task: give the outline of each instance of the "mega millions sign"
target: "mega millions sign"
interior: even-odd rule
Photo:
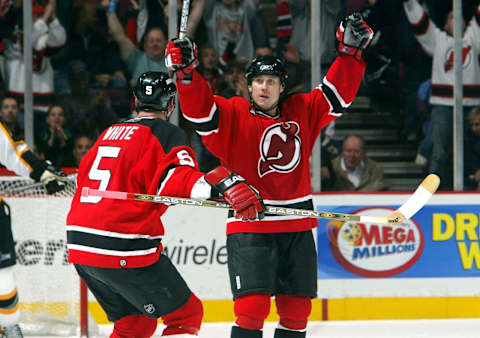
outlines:
[[[337,262],[347,270],[357,275],[368,277],[389,277],[404,271],[413,265],[422,254],[424,246],[424,238],[422,230],[414,220],[410,220],[400,226],[356,223],[340,221],[331,221],[327,223],[329,243],[330,249]],[[393,209],[376,207],[353,210],[351,214],[378,216],[391,213]]]

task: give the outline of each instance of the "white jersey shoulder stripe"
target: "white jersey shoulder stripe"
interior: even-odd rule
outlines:
[[[188,116],[184,114],[184,117],[189,121],[193,123],[204,123],[212,121],[214,115],[217,109],[217,107],[215,102],[213,102],[213,104],[207,117],[197,118],[193,118]]]

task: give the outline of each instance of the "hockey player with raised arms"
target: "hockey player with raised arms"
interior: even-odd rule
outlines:
[[[138,117],[109,127],[99,137],[95,144],[83,158],[78,171],[77,187],[67,219],[67,242],[69,258],[114,325],[111,338],[151,337],[156,330],[158,317],[162,318],[165,325],[162,336],[189,337],[198,333],[203,317],[202,303],[189,288],[184,280],[167,256],[162,254],[162,240],[164,229],[160,216],[167,210],[168,205],[133,201],[116,200],[93,196],[81,196],[82,187],[98,189],[191,198],[208,198],[222,195],[232,208],[239,219],[252,221],[263,217],[263,202],[256,192],[238,175],[222,167],[218,167],[206,174],[200,172],[192,149],[188,146],[186,134],[180,129],[167,121],[174,108],[176,86],[166,73],[148,72],[140,76],[134,89]]]
[[[360,14],[352,14],[345,19],[338,28],[339,54],[320,85],[309,93],[284,96],[287,73],[280,59],[270,56],[260,57],[252,61],[246,72],[250,101],[240,97],[227,99],[214,95],[208,85],[196,71],[196,46],[188,37],[171,41],[166,47],[166,63],[169,70],[176,72],[180,102],[183,115],[202,138],[205,145],[221,162],[224,166],[244,177],[262,196],[267,206],[313,209],[309,159],[320,130],[342,114],[343,110],[352,103],[361,82],[366,67],[361,55],[372,39],[373,33]],[[317,289],[317,259],[312,229],[318,225],[316,219],[297,216],[275,216],[266,214],[263,220],[248,222],[239,221],[230,214],[227,220],[227,245],[229,277],[234,300],[234,311],[236,319],[231,331],[231,338],[262,338],[264,321],[270,312],[270,298],[274,295],[280,320],[275,332],[275,338],[290,338],[305,337],[308,320],[312,307],[311,298],[316,297]]]

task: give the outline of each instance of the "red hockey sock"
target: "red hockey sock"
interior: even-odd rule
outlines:
[[[280,324],[284,327],[290,330],[304,330],[306,327],[308,322],[308,318],[311,312],[312,305],[311,304],[311,299],[308,297],[284,295],[277,295],[275,299],[278,313],[280,317]]]
[[[154,333],[156,329],[157,325],[157,319],[148,317],[149,316],[143,315],[135,315],[124,317],[122,319],[115,321],[114,325],[114,329],[111,335],[110,334],[110,338],[150,338]]]
[[[203,317],[203,306],[200,300],[192,293],[190,298],[187,303],[177,310],[172,313],[162,317],[164,324],[167,326],[162,333],[162,336],[166,336],[180,334],[197,334],[200,328]]]
[[[251,295],[243,296],[236,299],[234,305],[234,312],[237,317],[236,324],[240,327],[245,329],[254,330],[262,330],[264,322],[270,311],[270,295],[266,294],[253,294]]]

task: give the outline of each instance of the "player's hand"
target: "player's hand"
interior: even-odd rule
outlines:
[[[373,38],[373,31],[364,20],[359,13],[353,13],[340,23],[339,27],[337,28],[336,37],[339,43],[338,50],[340,53],[354,56],[356,59],[360,58],[363,50],[367,48]]]
[[[235,211],[235,217],[244,220],[250,220],[263,219],[264,215],[265,207],[262,199],[259,195],[240,175],[231,172],[224,167],[220,166],[205,174],[205,180],[215,188],[222,193],[225,199]]]
[[[182,80],[186,78],[190,77],[194,69],[198,65],[197,50],[197,46],[189,37],[185,37],[181,39],[175,38],[168,43],[165,52],[165,59],[166,67],[171,71],[176,73],[178,79]]]
[[[50,161],[44,161],[41,168],[39,173],[32,173],[32,177],[38,181],[42,182],[44,184],[48,194],[52,194],[62,190],[65,188],[66,175],[60,170],[53,166]]]

